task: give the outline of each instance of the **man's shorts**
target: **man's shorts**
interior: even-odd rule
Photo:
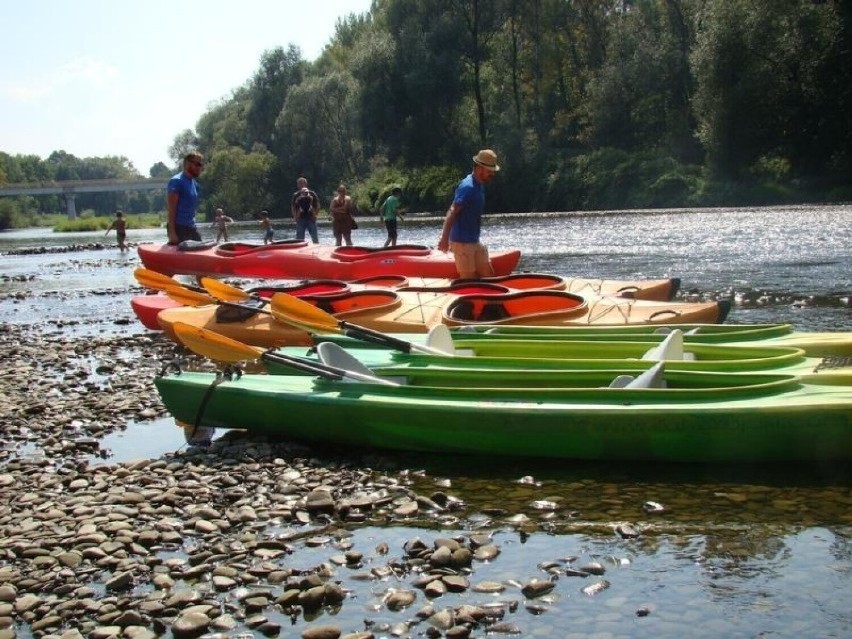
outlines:
[[[451,242],[449,247],[454,256],[457,270],[460,274],[474,274],[478,277],[492,277],[494,273],[491,265],[487,246],[480,243]]]

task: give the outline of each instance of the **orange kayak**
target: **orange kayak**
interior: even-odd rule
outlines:
[[[387,333],[424,333],[437,324],[456,326],[491,324],[501,325],[568,326],[689,323],[718,323],[723,321],[730,307],[727,301],[699,303],[646,301],[617,297],[585,297],[563,291],[525,291],[509,293],[493,293],[455,287],[445,291],[368,290],[321,296],[306,296],[301,298],[334,315],[337,319]],[[268,348],[287,345],[311,345],[312,341],[308,333],[273,318],[267,310],[220,304],[195,307],[184,307],[162,310],[157,317],[161,326],[174,340],[173,323],[180,322],[212,330],[245,343]]]
[[[617,280],[574,278],[566,278],[558,275],[533,273],[515,273],[510,275],[471,280],[459,280],[394,276],[377,276],[349,282],[338,280],[308,280],[287,286],[265,285],[253,287],[247,291],[270,299],[274,293],[283,291],[296,296],[335,294],[365,288],[383,288],[427,292],[462,285],[466,286],[467,292],[500,293],[530,290],[559,290],[586,295],[618,295],[637,299],[663,301],[671,300],[680,286],[679,278],[667,278],[655,280]],[[163,294],[156,295],[150,294],[137,296],[131,299],[131,305],[135,313],[144,326],[151,330],[161,330],[156,316],[164,309],[178,307],[183,305]],[[480,289],[469,288],[475,284],[480,285]]]

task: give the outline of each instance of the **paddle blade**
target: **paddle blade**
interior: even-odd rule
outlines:
[[[253,299],[251,295],[241,289],[215,279],[208,277],[201,277],[201,284],[206,291],[215,298],[221,301],[232,302],[244,302]]]
[[[156,290],[165,290],[166,287],[178,287],[182,285],[171,277],[143,267],[137,267],[134,271],[134,276],[139,283],[144,286]]]
[[[259,359],[264,353],[263,349],[251,346],[209,330],[179,322],[173,323],[173,329],[180,342],[195,353],[217,361],[230,362],[236,362]]]
[[[207,294],[194,291],[176,285],[176,286],[163,287],[163,291],[172,299],[186,306],[199,306],[215,304],[216,300]]]
[[[271,308],[273,316],[279,320],[296,326],[305,330],[317,332],[342,332],[339,321],[332,315],[306,301],[285,293],[276,293],[271,300]]]

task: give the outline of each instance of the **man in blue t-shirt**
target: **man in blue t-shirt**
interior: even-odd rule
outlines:
[[[197,152],[190,152],[184,158],[182,171],[170,179],[167,186],[167,198],[168,218],[167,223],[168,243],[175,245],[186,240],[202,241],[196,227],[195,218],[200,192],[197,181],[204,166],[203,156]]]
[[[461,181],[457,188],[451,205],[447,212],[438,246],[441,251],[451,250],[454,256],[459,278],[471,278],[493,276],[494,272],[489,257],[487,247],[480,242],[481,217],[485,207],[484,185],[490,181],[499,169],[496,153],[490,149],[480,150],[473,158],[473,171]]]

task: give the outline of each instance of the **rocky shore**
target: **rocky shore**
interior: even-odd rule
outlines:
[[[73,339],[11,324],[0,325],[3,374],[0,402],[0,639],[23,637],[78,639],[173,637],[299,636],[304,638],[453,637],[525,634],[526,619],[544,613],[559,587],[592,596],[610,587],[604,563],[587,556],[532,558],[529,572],[497,581],[477,578],[477,568],[500,561],[501,550],[492,521],[449,493],[450,483],[404,469],[376,471],[363,460],[336,457],[294,445],[231,434],[204,448],[187,446],[157,458],[104,464],[99,439],[132,421],[148,422],[166,416],[151,382],[166,361],[174,357],[174,346],[153,333]],[[435,529],[434,536],[412,535],[399,544],[376,538],[369,546],[355,544],[355,533],[364,527],[413,522]],[[524,515],[494,511],[521,533],[538,524]],[[543,499],[538,506],[544,522],[558,506]],[[617,531],[627,540],[638,534],[628,524]],[[441,527],[465,532],[440,534]],[[647,615],[644,606],[628,614]]]

